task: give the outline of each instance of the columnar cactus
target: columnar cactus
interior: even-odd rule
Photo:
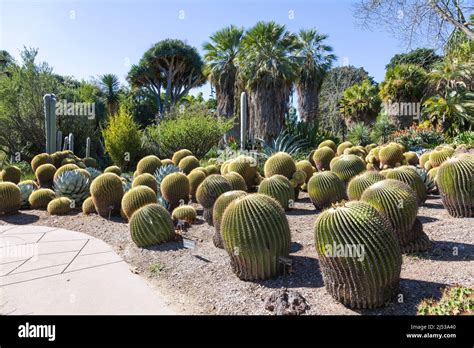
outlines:
[[[441,194],[442,201],[449,214],[454,217],[474,217],[474,160],[467,157],[454,157],[444,162],[439,168],[436,174],[436,182]]]
[[[112,173],[118,175],[116,176],[121,176],[122,174],[122,169],[121,171],[120,167],[113,165],[114,166],[110,166],[105,169],[104,168],[104,173]]]
[[[52,159],[50,154],[46,153],[43,153],[39,154],[34,157],[33,158],[31,162],[31,166],[33,173],[34,173],[39,166],[45,164],[51,164],[53,163],[53,159]]]
[[[362,173],[351,179],[347,187],[347,195],[350,200],[359,200],[365,190],[373,184],[379,181],[385,180],[385,177],[381,174],[377,172],[373,171],[369,171]]]
[[[175,152],[172,157],[172,161],[175,166],[179,165],[180,160],[188,156],[189,156],[193,155],[191,151],[186,149],[182,149]]]
[[[169,210],[171,211],[181,203],[186,203],[189,201],[189,197],[190,185],[189,180],[185,174],[179,172],[168,174],[165,178],[164,178],[160,186],[160,190],[163,197],[170,205]]]
[[[347,182],[352,178],[358,174],[362,173],[366,170],[366,166],[363,160],[355,155],[341,155],[337,160],[332,163],[331,167],[331,171],[337,175],[342,181]]]
[[[5,182],[11,182],[15,184],[18,184],[21,180],[21,169],[16,166],[11,165],[4,168],[0,173],[0,179]]]
[[[338,145],[337,149],[336,150],[337,155],[339,156],[343,155],[344,151],[348,148],[352,147],[354,145],[351,142],[347,141]]]
[[[274,175],[269,178],[265,178],[261,183],[259,187],[258,193],[267,195],[273,198],[278,201],[284,210],[289,210],[293,208],[293,204],[295,200],[295,193],[294,188],[290,182],[285,176],[281,175]]]
[[[64,215],[70,212],[72,208],[73,204],[72,200],[66,197],[59,197],[50,201],[47,206],[47,210],[50,215]]]
[[[150,188],[156,193],[158,192],[158,188],[156,180],[154,176],[148,173],[144,173],[139,175],[134,178],[132,184],[132,188],[139,186],[146,186]]]
[[[44,188],[51,187],[53,183],[54,177],[55,174],[57,169],[54,165],[50,164],[43,164],[38,167],[35,172],[35,176],[40,186]]]
[[[343,181],[335,174],[326,170],[325,172],[319,172],[314,174],[308,183],[307,189],[310,198],[315,207],[319,210],[331,206],[331,204],[346,199],[345,187]]]
[[[223,175],[229,182],[231,185],[232,190],[238,190],[247,191],[247,186],[245,180],[241,175],[236,172],[230,172],[228,173]]]
[[[265,177],[270,177],[276,174],[285,176],[289,179],[291,179],[293,174],[296,170],[296,165],[292,157],[288,154],[284,152],[279,152],[269,157],[265,163],[264,168]]]
[[[29,199],[29,203],[32,209],[46,209],[50,201],[51,201],[56,198],[54,191],[47,189],[42,188],[35,191],[30,195]]]
[[[147,173],[151,174],[155,174],[156,170],[162,165],[161,161],[158,157],[153,155],[150,155],[143,158],[138,162],[137,167],[137,173],[140,174]]]
[[[334,141],[330,140],[324,140],[318,145],[318,149],[326,146],[330,148],[335,152],[337,152],[337,146]]]
[[[387,217],[395,233],[401,249],[403,253],[408,253],[418,251],[426,251],[430,246],[430,242],[427,236],[421,231],[413,229],[417,213],[418,208],[416,192],[408,185],[398,180],[391,179],[387,179],[376,183],[366,189],[362,195],[360,200],[370,204]]]
[[[203,216],[208,224],[213,225],[212,216],[212,209],[215,202],[219,196],[225,192],[232,190],[231,184],[227,179],[220,175],[210,175],[200,184],[197,190],[196,194],[197,202],[203,206],[204,210],[204,214]]]
[[[142,207],[148,204],[157,203],[157,197],[155,192],[150,188],[146,186],[137,186],[124,194],[121,202],[121,206],[123,214],[124,214],[128,220],[132,217],[133,213]]]
[[[98,213],[96,211],[92,197],[89,197],[83,202],[82,207],[82,212],[86,215]]]
[[[21,192],[18,186],[11,182],[0,182],[0,214],[14,214],[20,209],[21,205]]]
[[[193,170],[192,172],[188,174],[190,193],[191,200],[195,201],[196,192],[198,187],[206,177],[206,175],[203,171],[197,170]]]
[[[130,228],[132,241],[139,247],[146,247],[170,241],[175,235],[174,226],[170,214],[165,208],[158,204],[148,204],[135,212],[130,220]]]
[[[174,221],[183,220],[191,224],[195,222],[197,217],[197,213],[195,208],[193,206],[189,205],[181,205],[173,210],[172,215],[173,222]]]
[[[178,165],[178,166],[186,175],[188,174],[194,169],[200,166],[199,160],[194,156],[190,155],[185,157],[181,159]]]
[[[423,204],[426,200],[427,196],[427,190],[425,185],[421,177],[418,173],[414,167],[408,166],[402,166],[391,170],[386,173],[385,177],[388,179],[394,179],[399,180],[405,183],[411,187],[417,194],[418,203],[419,205]]]
[[[221,224],[221,231],[224,243],[224,247],[230,256],[232,269],[239,278],[245,280],[260,280],[272,278],[277,275],[280,267],[279,257],[288,257],[291,238],[289,225],[283,209],[273,198],[260,194],[250,194],[235,200],[225,209]]]
[[[315,244],[326,289],[334,298],[349,307],[354,308],[369,309],[383,306],[386,302],[390,301],[398,289],[399,284],[402,260],[400,249],[391,227],[385,217],[369,204],[357,201],[353,201],[326,210],[319,215],[315,223]]]
[[[121,202],[123,195],[123,187],[121,178],[115,174],[111,173],[103,173],[93,181],[90,187],[90,191],[97,213],[103,217],[108,217],[110,214],[119,213]]]
[[[327,147],[322,147],[315,151],[313,155],[313,160],[315,164],[318,171],[329,170],[330,166],[329,166],[331,161],[335,156],[335,152],[330,148],[326,146]]]

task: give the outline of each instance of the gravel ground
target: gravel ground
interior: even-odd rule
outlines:
[[[459,284],[472,287],[474,276],[474,231],[473,218],[457,219],[450,217],[437,196],[430,197],[425,205],[420,207],[418,215],[422,222],[426,233],[433,242],[432,248],[427,252],[403,256],[403,262],[399,295],[383,309],[356,311],[347,308],[333,299],[325,290],[313,241],[313,227],[317,212],[309,200],[306,193],[301,193],[294,210],[288,213],[292,235],[291,256],[293,267],[291,274],[267,281],[250,282],[241,281],[232,273],[226,251],[214,247],[212,240],[214,229],[201,220],[180,233],[187,238],[195,240],[195,249],[185,249],[179,240],[155,247],[142,249],[136,247],[130,237],[128,227],[120,218],[104,219],[96,215],[86,216],[79,212],[65,216],[50,216],[46,211],[28,210],[16,215],[0,217],[0,223],[44,225],[63,228],[86,233],[103,240],[113,246],[116,252],[130,264],[131,271],[139,274],[150,282],[174,310],[184,314],[273,314],[265,308],[266,298],[285,288],[296,291],[305,298],[309,307],[305,314],[322,315],[409,315],[416,314],[416,306],[425,297],[440,297],[440,289],[450,285]]]

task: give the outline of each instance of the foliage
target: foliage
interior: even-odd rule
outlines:
[[[395,125],[391,122],[390,118],[386,112],[381,112],[377,118],[375,123],[372,128],[370,135],[372,141],[376,143],[383,144],[387,142],[395,130]]]
[[[99,86],[104,94],[107,107],[107,111],[108,115],[114,115],[118,112],[119,106],[119,97],[120,83],[119,79],[116,75],[112,74],[105,74],[100,76],[99,77]]]
[[[437,301],[432,298],[423,300],[418,306],[418,315],[469,315],[473,313],[474,307],[473,289],[461,286],[454,286],[445,288],[440,299]]]
[[[427,85],[427,74],[425,70],[417,65],[409,64],[401,64],[389,69],[388,69],[385,76],[385,80],[381,83],[380,90],[380,96],[384,102],[392,101],[409,102],[420,102],[424,96],[425,89]]]
[[[141,148],[140,149],[142,132],[139,128],[138,124],[134,121],[132,115],[130,114],[122,107],[117,115],[108,117],[106,125],[102,130],[102,135],[104,139],[106,150],[114,163],[122,168],[130,168],[135,165],[140,154]]]
[[[159,125],[147,127],[147,129],[151,137],[158,146],[160,156],[164,158],[170,158],[175,151],[185,148],[190,150],[193,154],[199,158],[203,157],[213,146],[217,145],[227,131],[232,127],[233,119],[227,120],[217,118],[206,107],[199,105],[191,105],[182,111],[174,109],[169,113],[167,118],[161,121]]]
[[[445,138],[441,128],[436,128],[430,125],[426,126],[422,124],[420,125],[414,125],[406,129],[402,130],[397,130],[393,135],[393,141],[399,143],[404,144],[406,147],[411,148],[421,147],[428,148],[433,148],[441,144],[445,143]]]
[[[366,79],[360,84],[355,84],[344,91],[340,103],[340,111],[346,119],[350,120],[350,123],[362,121],[366,124],[371,124],[380,110],[381,102],[378,93],[378,88],[367,79]]]
[[[280,152],[285,152],[292,156],[296,155],[300,153],[309,147],[309,143],[306,139],[299,136],[300,135],[292,134],[286,129],[279,134],[276,138],[268,142],[263,141],[265,140],[259,139],[262,143],[263,151],[265,155],[270,156],[275,153]]]
[[[407,53],[397,54],[392,57],[390,61],[386,66],[386,70],[393,68],[397,65],[404,64],[412,64],[420,66],[426,70],[430,70],[434,65],[436,63],[440,61],[441,57],[435,53],[434,49],[424,48],[418,48]]]
[[[371,142],[370,132],[370,128],[362,122],[356,122],[352,127],[349,133],[348,134],[348,140],[351,142],[355,145],[360,145],[364,146],[370,144]]]
[[[147,89],[142,87],[143,88],[133,88],[130,90],[125,91],[125,95],[121,101],[121,106],[126,108],[128,112],[132,114],[134,119],[143,127],[145,127],[154,123],[156,116],[159,112],[158,108],[157,99],[154,94]]]
[[[452,142],[455,144],[464,144],[472,146],[474,146],[474,131],[466,131],[461,133],[460,133],[454,137]]]

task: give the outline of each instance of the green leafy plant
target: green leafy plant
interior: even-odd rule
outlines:
[[[418,314],[421,315],[472,315],[474,308],[474,293],[473,289],[462,286],[454,286],[445,288],[440,299],[438,301],[432,298],[423,300],[418,306]]]
[[[355,145],[360,145],[364,146],[369,144],[373,141],[372,140],[370,136],[370,128],[362,122],[356,122],[352,127],[349,133],[348,132],[348,137],[349,141]]]
[[[445,139],[446,140],[440,127],[436,128],[431,125],[420,124],[418,125],[413,125],[408,128],[403,130],[399,130],[394,133],[392,138],[394,142],[403,144],[408,148],[424,147],[425,148],[433,148],[441,144],[445,143]]]
[[[340,111],[346,119],[348,125],[361,121],[366,124],[372,123],[375,119],[380,110],[381,105],[381,101],[378,95],[378,87],[369,80],[367,79],[360,84],[356,84],[346,89],[339,103],[341,108]]]
[[[474,131],[466,131],[461,133],[460,133],[454,137],[452,142],[455,144],[459,145],[460,144],[464,144],[472,146],[474,146]]]
[[[372,128],[370,135],[371,139],[376,143],[382,144],[387,142],[395,130],[395,126],[390,119],[390,118],[386,112],[381,112],[377,118],[375,123]]]

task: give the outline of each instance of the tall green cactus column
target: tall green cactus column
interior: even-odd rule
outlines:
[[[241,114],[240,119],[240,123],[241,127],[240,134],[240,146],[242,151],[245,150],[246,139],[247,133],[247,116],[248,118],[247,109],[247,96],[245,92],[241,92],[240,111]]]
[[[46,142],[46,152],[50,154],[54,153],[56,150],[56,98],[54,94],[46,94],[43,98],[44,104],[45,120]]]

